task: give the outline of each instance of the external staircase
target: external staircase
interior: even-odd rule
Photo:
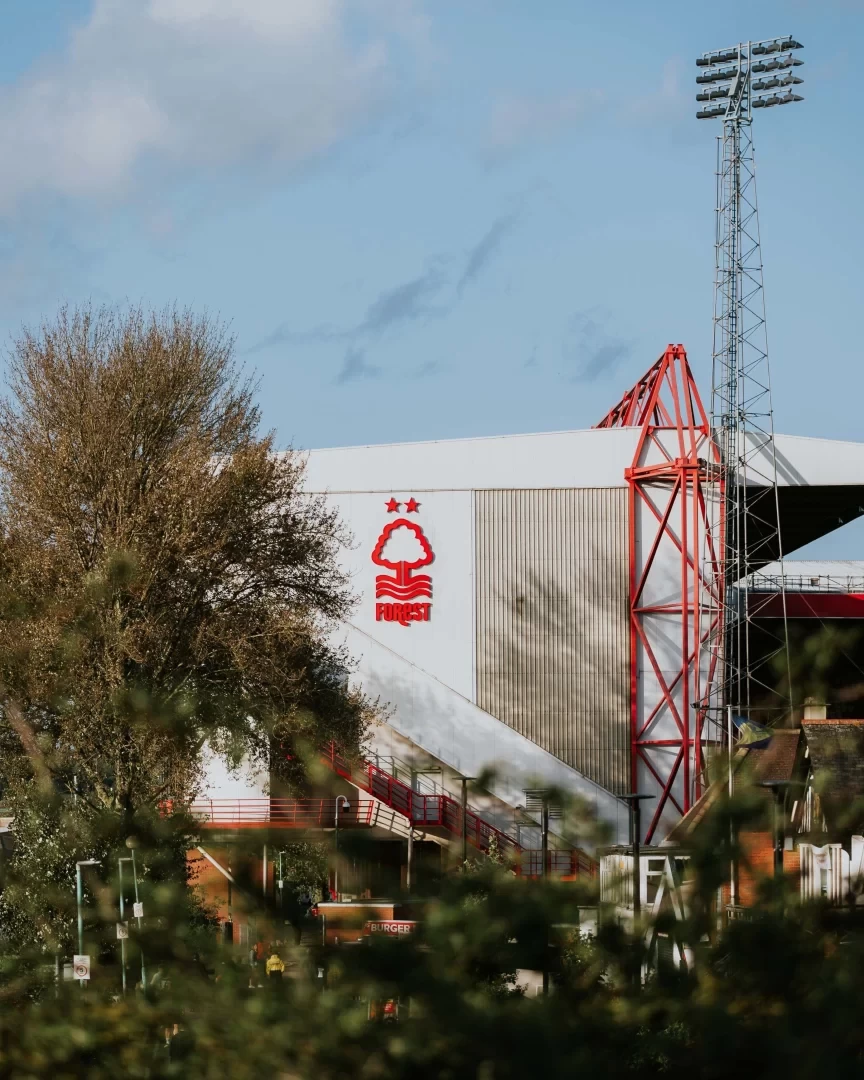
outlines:
[[[524,876],[541,876],[543,866],[542,851],[523,847],[516,839],[487,821],[474,809],[467,807],[464,812],[460,802],[447,793],[439,790],[432,794],[416,790],[377,764],[363,758],[355,762],[341,755],[332,744],[321,754],[321,759],[335,774],[399,813],[414,828],[460,838],[464,835],[469,845],[487,855],[495,854],[513,865],[518,873]],[[552,849],[547,852],[547,872],[558,877],[596,876],[596,862],[579,848]]]

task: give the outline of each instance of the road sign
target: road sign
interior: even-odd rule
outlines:
[[[143,908],[143,902],[134,902],[133,907],[133,915],[135,918],[139,918],[143,917],[144,913]]]
[[[117,940],[125,940],[129,938],[129,931],[128,922],[116,922],[116,936]]]
[[[90,980],[90,955],[73,955],[73,971],[75,979],[83,980]]]

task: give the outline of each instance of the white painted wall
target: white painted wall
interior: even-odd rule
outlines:
[[[329,498],[353,533],[353,549],[343,552],[341,559],[359,599],[351,620],[356,627],[442,680],[463,696],[474,698],[473,648],[474,570],[472,496],[470,491],[429,491],[397,488],[387,492],[336,493]],[[375,576],[392,572],[371,562],[371,555],[384,526],[401,518],[421,525],[435,555],[432,564],[416,572],[430,575],[432,586],[430,621],[411,621],[407,625],[376,620]],[[404,504],[414,495],[419,503],[419,511],[407,514]],[[387,512],[386,505],[391,495],[402,504],[399,512]],[[393,602],[387,597],[377,602]]]
[[[257,768],[247,761],[243,762],[237,770],[230,770],[224,760],[213,752],[206,744],[203,751],[205,778],[205,784],[200,794],[200,799],[249,799],[269,797],[269,770]]]

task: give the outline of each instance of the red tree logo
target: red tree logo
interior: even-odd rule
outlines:
[[[391,597],[399,601],[412,600],[419,596],[432,597],[431,577],[427,574],[415,574],[411,572],[433,563],[434,555],[421,526],[402,517],[387,524],[379,537],[371,556],[373,563],[396,572],[393,576],[383,574],[376,576],[376,598]]]

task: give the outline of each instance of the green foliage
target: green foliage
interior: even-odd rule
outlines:
[[[322,899],[321,885],[326,879],[328,867],[327,852],[322,842],[302,841],[279,846],[279,862],[286,882],[293,892],[306,894],[315,901]]]
[[[857,1077],[864,1067],[864,923],[858,911],[799,906],[785,883],[767,879],[748,918],[721,925],[714,905],[743,828],[759,824],[770,805],[746,794],[717,798],[689,847],[688,918],[630,932],[605,910],[592,938],[579,933],[586,909],[597,910],[596,880],[565,883],[519,878],[497,846],[442,880],[424,904],[415,936],[323,946],[319,924],[306,936],[301,894],[320,895],[329,847],[264,830],[231,838],[236,903],[266,939],[284,941],[287,922],[299,933],[283,951],[289,977],[266,982],[243,950],[225,943],[190,874],[186,853],[201,840],[184,810],[199,780],[202,744],[231,759],[285,748],[284,785],[309,778],[303,755],[332,737],[349,753],[361,745],[372,705],[345,687],[344,659],[327,644],[326,620],[345,615],[350,599],[335,556],[344,538],[334,516],[300,492],[301,463],[291,455],[274,459],[221,328],[183,313],[95,313],[83,310],[21,338],[13,358],[11,398],[0,411],[0,773],[3,801],[14,809],[14,850],[3,852],[0,904],[0,1077],[18,1080],[198,1077],[213,1080],[524,1080],[525,1076],[627,1078],[752,1076],[804,1080],[826,1070]],[[55,976],[78,950],[75,863],[98,860],[83,873],[83,947],[94,963],[86,988]],[[657,961],[645,981],[634,977],[645,959],[645,930],[661,931],[690,958],[685,969]],[[262,842],[281,859],[284,888],[261,897],[259,883],[237,868],[260,858]],[[121,898],[132,904],[132,853],[144,918],[130,918],[125,970],[117,934]],[[559,826],[573,842],[593,843],[584,816],[567,805]],[[814,687],[829,668],[814,644]],[[359,842],[345,836],[340,854],[360,852]],[[545,972],[551,993],[532,992]]]
[[[199,1076],[211,1080],[242,1080],[267,1076],[337,1080],[352,1078],[523,1078],[540,1069],[554,1079],[596,1073],[610,1078],[752,1075],[801,1080],[823,1067],[826,1044],[837,1074],[859,1075],[864,1047],[858,1017],[864,997],[864,927],[856,913],[791,907],[789,895],[769,894],[748,920],[734,922],[710,943],[693,921],[676,930],[693,951],[691,970],[660,969],[639,988],[631,978],[637,945],[615,921],[602,922],[596,937],[582,938],[576,929],[584,907],[597,901],[590,883],[528,882],[491,861],[445,880],[440,895],[428,901],[416,936],[397,940],[371,938],[365,945],[324,948],[310,943],[282,950],[290,977],[265,983],[241,954],[222,944],[171,855],[188,842],[185,822],[137,822],[146,917],[140,934],[132,921],[127,996],[121,998],[118,946],[113,936],[118,900],[111,860],[121,850],[117,836],[102,868],[87,878],[86,948],[97,960],[89,987],[54,982],[25,952],[5,956],[0,987],[0,1076],[18,1078]],[[299,846],[289,857],[296,889],[318,856]],[[552,991],[545,997],[522,991],[527,973],[548,968]],[[261,925],[280,919],[279,900],[259,898],[254,912]],[[71,920],[74,893],[65,886],[55,897],[60,918]],[[142,952],[150,975],[147,990],[135,989]],[[398,1020],[381,1020],[383,1002],[399,1001]],[[725,831],[722,823],[695,842],[697,847]]]

